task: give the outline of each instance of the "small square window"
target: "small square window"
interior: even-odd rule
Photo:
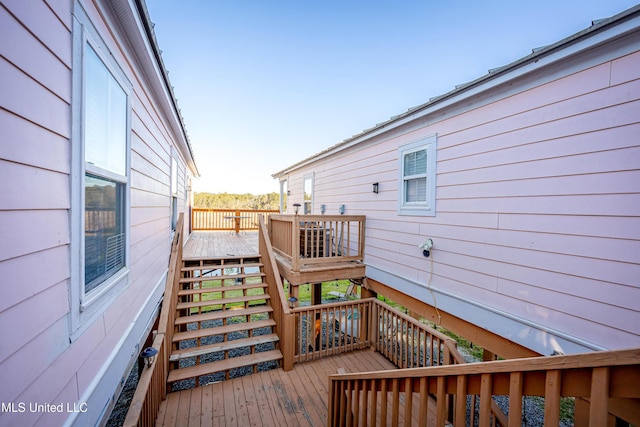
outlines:
[[[399,147],[399,215],[435,216],[435,194],[436,188],[435,184],[436,152],[436,135]]]

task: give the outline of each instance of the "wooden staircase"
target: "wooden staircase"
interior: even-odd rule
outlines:
[[[248,374],[278,366],[282,358],[272,313],[271,300],[264,278],[263,266],[260,254],[240,257],[235,256],[203,259],[184,259],[176,307],[176,316],[167,386],[174,389],[188,388]]]

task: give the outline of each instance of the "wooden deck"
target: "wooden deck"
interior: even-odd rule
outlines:
[[[371,371],[396,369],[390,362],[378,353],[368,349],[346,353],[309,362],[295,364],[293,370],[286,372],[281,369],[277,369],[170,394],[160,407],[156,424],[158,426],[327,426],[328,375],[336,373],[339,368],[344,368],[349,373]]]
[[[215,257],[254,255],[258,253],[258,233],[254,231],[249,231],[237,233],[226,231],[194,231],[188,239],[183,250],[183,259],[188,259],[192,258],[201,259]]]

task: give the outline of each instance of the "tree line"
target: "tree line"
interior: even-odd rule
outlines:
[[[196,192],[194,195],[194,207],[199,208],[225,209],[260,210],[270,209],[275,210],[279,209],[279,194],[275,192],[261,195],[245,194],[213,193],[200,193]]]

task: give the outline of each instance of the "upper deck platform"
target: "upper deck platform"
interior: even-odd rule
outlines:
[[[217,257],[253,255],[258,254],[258,233],[255,231],[249,231],[237,233],[226,231],[194,231],[188,239],[183,249],[183,259],[187,260],[192,259],[201,259]]]

